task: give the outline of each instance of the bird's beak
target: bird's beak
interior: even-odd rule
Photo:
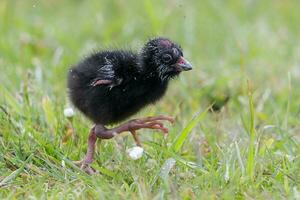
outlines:
[[[188,61],[183,57],[181,56],[178,60],[176,64],[175,65],[177,70],[180,71],[187,71],[192,70],[192,66],[189,61]]]

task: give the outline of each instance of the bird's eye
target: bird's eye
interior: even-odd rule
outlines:
[[[166,63],[170,62],[172,60],[172,56],[169,54],[164,54],[162,57],[163,61]]]

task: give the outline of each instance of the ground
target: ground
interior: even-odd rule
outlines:
[[[76,198],[129,199],[300,199],[300,63],[300,3],[296,1],[234,0],[226,1],[195,0],[139,1],[88,1],[28,0],[24,1],[2,0],[0,4],[0,137],[0,197],[11,199],[37,198],[42,199]],[[90,176],[80,171],[71,161],[81,159],[85,152],[88,131],[92,124],[77,111],[71,119],[64,116],[64,109],[69,107],[66,88],[66,75],[68,67],[95,50],[109,48],[127,48],[138,50],[147,39],[158,35],[168,37],[182,45],[185,56],[194,66],[193,71],[186,72],[171,83],[167,94],[158,104],[149,106],[135,117],[163,114],[174,116],[176,120],[173,126],[169,126],[170,132],[166,139],[159,133],[147,130],[139,131],[145,150],[144,156],[137,160],[131,160],[125,152],[135,144],[130,135],[125,134],[114,139],[97,143],[96,161],[92,166],[99,171],[98,175]]]

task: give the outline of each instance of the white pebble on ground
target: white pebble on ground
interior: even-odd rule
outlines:
[[[142,147],[136,146],[134,147],[133,147],[127,150],[127,153],[131,159],[136,160],[142,157],[144,150]]]
[[[65,117],[73,117],[74,116],[74,112],[72,108],[70,107],[64,109],[64,113]]]

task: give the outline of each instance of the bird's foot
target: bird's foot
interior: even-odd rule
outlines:
[[[160,121],[168,121],[172,123],[174,122],[174,119],[172,117],[166,116],[155,116],[151,117],[148,117],[139,119],[135,119],[131,120],[124,124],[126,126],[127,124],[128,128],[128,131],[135,131],[143,128],[154,129],[159,130],[166,134],[168,133],[168,129],[164,127],[163,123]]]
[[[98,172],[89,165],[93,162],[93,158],[95,149],[95,145],[97,138],[96,134],[95,133],[95,127],[94,127],[90,130],[89,134],[88,139],[87,143],[88,142],[87,152],[83,160],[77,161],[74,162],[74,164],[78,166],[81,169],[87,173],[87,174],[92,175]]]
[[[172,123],[174,122],[174,119],[172,117],[166,116],[161,116],[163,115],[159,116],[149,117],[139,119],[135,119],[131,120],[124,124],[122,125],[126,127],[128,127],[128,131],[132,134],[137,146],[142,146],[139,138],[137,134],[136,133],[137,130],[145,128],[150,129],[155,129],[160,131],[166,136],[168,133],[168,129],[160,122],[163,121],[168,121]]]
[[[143,118],[139,119],[134,119],[122,124],[119,126],[115,128],[110,129],[106,129],[103,125],[99,124],[95,126],[94,130],[97,137],[101,139],[110,139],[119,134],[123,132],[127,132],[127,131],[131,132],[137,145],[141,147],[141,143],[136,133],[137,130],[145,128],[158,130],[161,131],[165,136],[168,132],[168,129],[165,127],[161,121],[168,121],[172,123],[175,121],[172,117],[160,115],[161,116],[156,116]]]
[[[91,175],[93,175],[97,173],[97,171],[89,165],[92,163],[85,161],[87,160],[82,159],[84,160],[77,161],[73,161],[73,163],[79,167],[81,167],[79,168],[88,174]]]

